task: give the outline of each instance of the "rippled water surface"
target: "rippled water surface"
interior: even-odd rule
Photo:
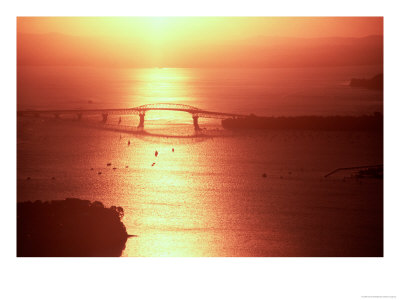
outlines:
[[[17,183],[18,201],[63,199],[69,197],[103,201],[106,206],[117,205],[125,209],[124,221],[129,233],[138,236],[127,240],[124,256],[382,256],[382,226],[383,180],[347,178],[349,174],[339,174],[325,179],[324,175],[338,167],[379,164],[383,159],[383,137],[381,132],[289,131],[245,132],[237,133],[226,131],[220,125],[220,121],[200,119],[202,132],[194,132],[191,116],[185,113],[153,112],[146,115],[145,132],[136,131],[137,116],[124,116],[118,126],[118,116],[112,117],[102,126],[96,118],[85,118],[80,122],[67,115],[61,119],[18,117]],[[166,102],[183,103],[210,110],[271,115],[332,114],[358,114],[382,111],[382,94],[375,91],[350,89],[345,82],[354,76],[373,76],[378,69],[361,67],[334,71],[310,69],[306,75],[299,70],[276,70],[273,77],[270,70],[211,70],[198,72],[188,69],[111,70],[107,73],[103,70],[90,69],[48,68],[43,74],[32,68],[19,69],[18,107],[22,109],[113,107],[132,107],[148,103]]]

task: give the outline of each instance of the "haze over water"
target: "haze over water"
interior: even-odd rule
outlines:
[[[117,116],[110,117],[105,126],[98,125],[101,118],[84,118],[80,123],[68,117],[58,120],[51,118],[18,118],[18,201],[63,199],[69,197],[101,201],[107,206],[122,206],[126,212],[123,221],[129,233],[138,236],[127,240],[124,256],[382,256],[382,215],[383,185],[380,179],[343,179],[343,174],[324,180],[323,175],[339,167],[381,164],[383,159],[383,133],[372,131],[259,131],[235,133],[222,129],[219,120],[200,119],[201,136],[194,131],[190,113],[150,112],[146,115],[145,134],[138,134],[133,130],[138,123],[138,116],[123,116],[119,126]],[[206,110],[265,116],[330,115],[360,115],[383,111],[383,96],[381,91],[351,88],[347,85],[352,77],[367,78],[382,72],[382,66],[318,68],[220,69],[176,69],[172,68],[124,69],[82,67],[40,67],[20,66],[18,70],[18,109],[71,109],[124,108],[153,103],[175,103],[192,105]]]
[[[349,87],[351,78],[369,78],[383,72],[382,65],[364,66],[329,67],[309,68],[239,68],[215,69],[173,68],[130,69],[90,67],[44,67],[22,66],[18,68],[18,109],[73,109],[128,108],[146,104],[159,103],[170,103],[185,104],[208,110],[242,114],[254,114],[262,116],[329,115],[354,115],[369,114],[377,111],[382,112],[382,91],[354,88]]]

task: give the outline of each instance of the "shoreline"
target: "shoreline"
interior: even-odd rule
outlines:
[[[336,130],[341,131],[364,130],[383,130],[383,115],[376,111],[373,115],[353,116],[309,116],[283,117],[264,117],[253,115],[242,118],[229,118],[221,121],[222,126],[226,129],[237,130],[259,129],[280,130],[314,130],[331,131]]]

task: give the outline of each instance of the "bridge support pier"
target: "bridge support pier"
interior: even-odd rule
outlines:
[[[192,115],[193,121],[193,123],[195,131],[199,131],[200,129],[198,122],[199,117],[196,115]]]
[[[139,113],[139,115],[140,121],[138,127],[139,128],[143,129],[144,128],[145,114],[146,113],[143,112]]]
[[[102,113],[102,122],[105,123],[106,123],[108,118],[108,114],[106,113]]]

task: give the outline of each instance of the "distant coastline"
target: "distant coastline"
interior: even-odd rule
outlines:
[[[355,78],[351,79],[350,86],[353,87],[360,87],[370,89],[379,90],[383,90],[383,74],[379,74],[369,79],[363,79]]]
[[[258,129],[265,130],[271,129],[272,130],[332,130],[383,130],[383,115],[377,112],[372,115],[356,116],[308,116],[286,117],[260,117],[253,115],[243,118],[231,118],[222,120],[221,124],[225,129],[236,130]]]

